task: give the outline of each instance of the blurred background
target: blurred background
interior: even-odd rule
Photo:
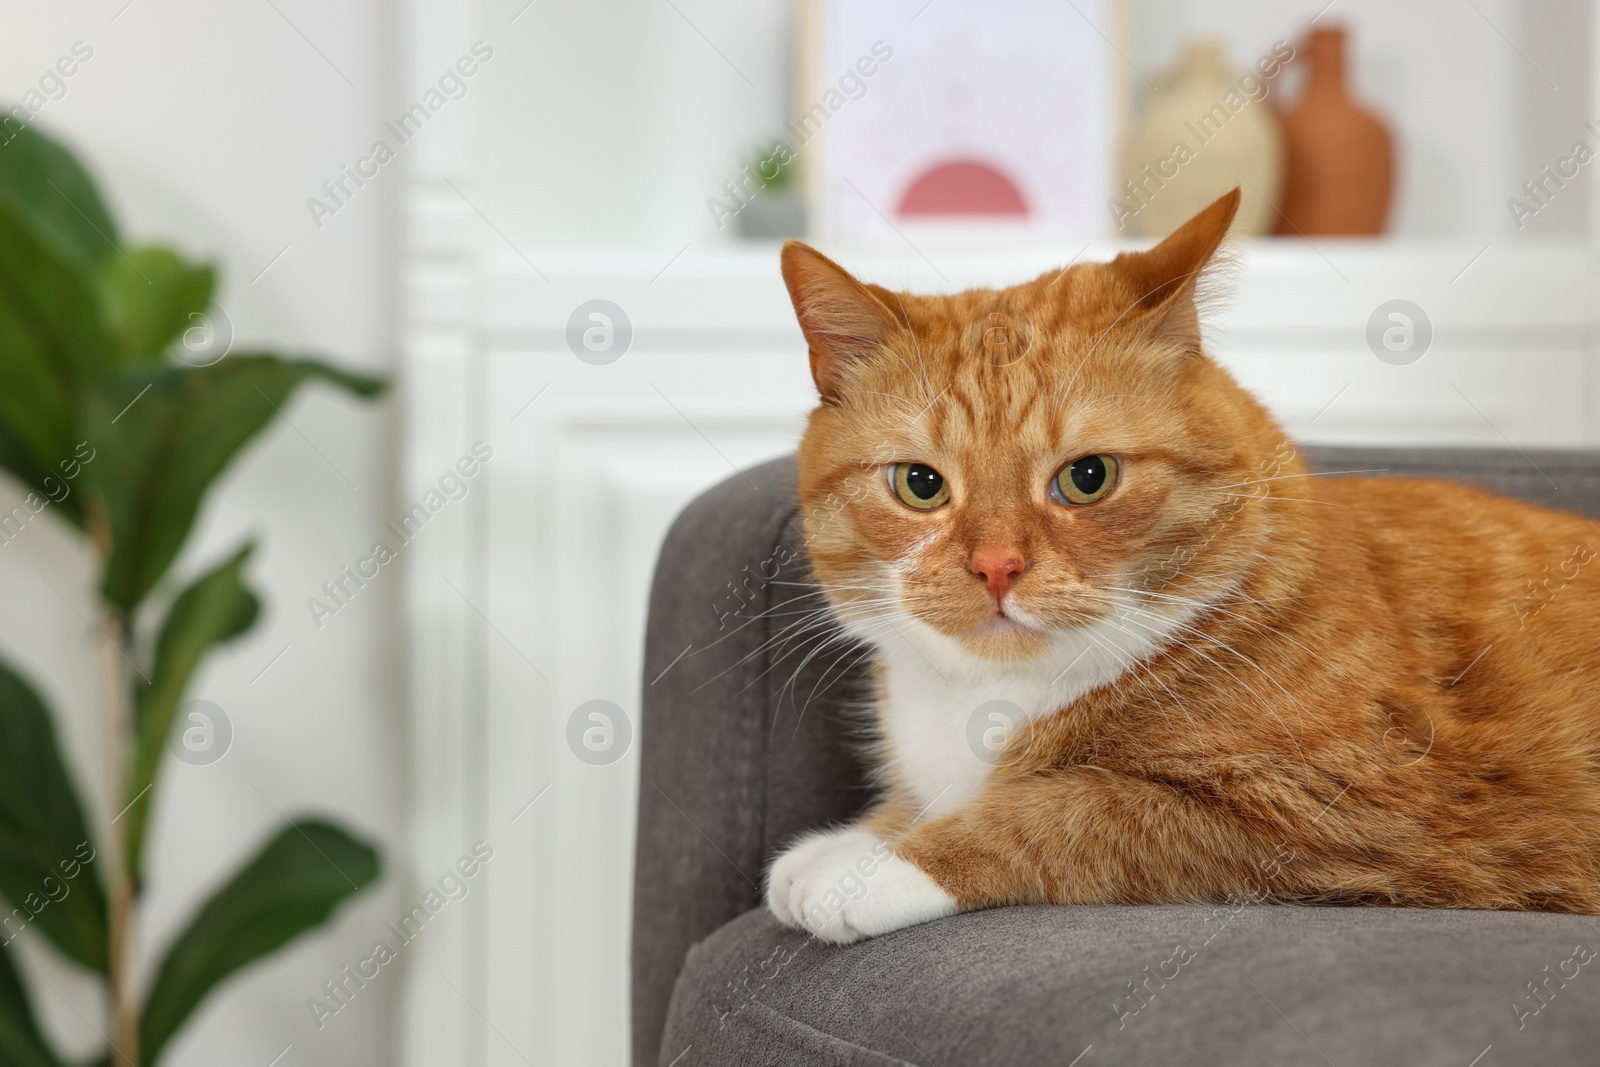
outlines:
[[[194,576],[250,535],[261,540],[248,568],[263,609],[254,629],[211,655],[187,692],[221,711],[232,738],[211,761],[169,760],[154,798],[135,938],[138,986],[200,905],[297,811],[325,813],[382,856],[381,873],[315,929],[221,982],[165,1050],[170,1065],[623,1064],[627,1056],[627,962],[642,622],[655,549],[674,513],[703,488],[792,448],[813,397],[801,340],[776,271],[778,240],[803,235],[867,280],[926,291],[1002,285],[1150,239],[1237,183],[1246,189],[1239,257],[1209,322],[1208,343],[1304,440],[1580,447],[1600,437],[1594,330],[1597,19],[1583,0],[1078,0],[1074,2],[578,0],[245,0],[225,5],[179,0],[9,1],[0,36],[0,131],[45,133],[82,161],[127,244],[159,242],[220,271],[206,315],[226,322],[238,346],[317,356],[392,384],[375,403],[315,383],[294,394],[221,476],[173,568]],[[91,828],[105,840],[123,806],[106,782],[94,548],[49,515],[0,544],[0,654],[45,696]],[[7,942],[44,1033],[66,1062],[85,1062],[105,1047],[107,1001],[100,982],[32,929]],[[397,949],[372,979],[337,984],[382,941]],[[430,916],[421,931],[388,932],[421,901]],[[738,604],[732,588],[705,590],[708,613]],[[0,479],[0,511],[29,490]],[[440,908],[425,898],[456,870]]]

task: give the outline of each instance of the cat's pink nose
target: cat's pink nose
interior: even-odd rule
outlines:
[[[981,547],[973,552],[968,569],[975,575],[984,579],[988,591],[999,607],[1008,591],[1013,578],[1023,573],[1025,566],[1018,552],[1013,548],[1008,546],[999,548]]]

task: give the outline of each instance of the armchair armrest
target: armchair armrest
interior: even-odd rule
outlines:
[[[696,499],[675,522],[658,559],[648,614],[641,723],[641,764],[632,946],[633,1044],[635,1067],[654,1066],[673,986],[690,946],[762,902],[765,868],[773,850],[802,829],[849,818],[869,799],[864,765],[854,750],[859,731],[850,710],[864,693],[850,644],[836,641],[823,655],[807,656],[837,632],[828,617],[802,615],[823,605],[811,584],[795,519],[794,462],[786,457],[736,475]]]

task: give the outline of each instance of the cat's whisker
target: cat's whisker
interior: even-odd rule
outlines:
[[[1236,499],[1285,502],[1292,503],[1306,503],[1317,504],[1349,510],[1349,506],[1335,502],[1306,497],[1286,497],[1258,494],[1249,494],[1227,493],[1222,495],[1230,499]]]
[[[1226,617],[1255,629],[1259,632],[1266,632],[1291,644],[1347,678],[1353,677],[1346,671],[1317,652],[1275,627],[1270,626],[1260,620],[1229,610],[1222,606],[1222,602],[1211,602],[1153,591],[1141,591],[1108,585],[1108,590],[1130,594],[1141,593],[1146,596],[1157,598],[1198,609],[1222,614]],[[1246,598],[1239,598],[1246,603],[1263,603],[1266,601],[1251,601]]]
[[[1257,663],[1214,635],[1184,623],[1176,623],[1179,632],[1194,634],[1196,638],[1202,639],[1233,655],[1243,663],[1255,669],[1269,682],[1283,693],[1290,703],[1304,713],[1308,713],[1302,703],[1296,698],[1274,677]],[[1263,709],[1277,719],[1304,764],[1305,756],[1291,730],[1263,696],[1225,665],[1209,655],[1192,641],[1179,642],[1179,646],[1200,656],[1221,670],[1257,699]],[[1124,610],[1158,620],[1167,625],[1172,625],[1176,621],[1161,615],[1122,605]],[[1126,616],[1123,621],[1144,625]]]
[[[738,625],[720,636],[715,640],[692,653],[692,657],[697,657],[701,654],[719,645],[751,625],[764,619],[772,612],[785,606],[787,602],[782,602],[753,615],[745,615],[731,611],[730,616],[738,621]],[[818,589],[813,592],[792,598],[790,602],[816,597],[825,597],[824,590]],[[829,609],[826,604],[813,610],[825,614]],[[800,583],[783,583],[787,584],[802,584]],[[770,584],[780,584],[774,581]]]
[[[1230,669],[1200,648],[1193,641],[1179,640],[1174,646],[1199,656],[1225,673],[1256,700],[1263,710],[1278,722],[1299,758],[1303,767],[1308,765],[1305,755],[1289,726],[1263,696]],[[1281,690],[1283,687],[1257,665],[1241,656]],[[1137,625],[1143,625],[1132,619],[1122,620]],[[1210,638],[1202,633],[1198,636]]]
[[[837,629],[838,619],[834,609],[826,605],[811,611],[797,620],[786,625],[776,633],[718,673],[696,687],[695,692],[725,676],[730,671],[748,662],[757,656],[814,632],[822,632]],[[780,662],[784,657],[781,653],[773,663]],[[717,644],[725,638],[719,638]]]
[[[837,666],[839,679],[846,677],[862,660],[876,653],[876,649],[871,643],[865,643],[860,652],[846,662],[837,663],[825,667],[799,711],[791,736],[791,744],[796,739],[805,714],[816,695],[828,682],[829,675]]]
[[[858,641],[864,645],[863,651],[850,661],[840,672],[841,677],[866,655],[874,652],[878,640],[894,630],[892,614],[880,613],[861,619],[849,620],[852,633],[842,629],[806,654],[780,689],[780,694],[787,690],[792,691],[793,684],[815,656],[819,654],[837,640],[843,643],[853,643]],[[833,667],[828,666],[800,711],[801,719],[809,704]],[[796,732],[800,723],[797,718]]]
[[[1167,719],[1167,713],[1160,700],[1150,688],[1144,677],[1148,677],[1163,689],[1189,721],[1197,739],[1204,747],[1205,735],[1185,704],[1164,680],[1151,669],[1148,663],[1135,659],[1130,655],[1122,653],[1127,661],[1123,673],[1113,684],[1127,678],[1137,682],[1150,698],[1153,706]],[[1102,647],[1107,647],[1115,657],[1121,651],[1105,644],[1091,631],[1087,631],[1090,640]],[[1133,635],[1116,621],[1111,621],[1113,625]]]
[[[1374,468],[1357,470],[1304,472],[1286,475],[1279,475],[1248,481],[1205,487],[1208,491],[1228,489],[1288,480],[1321,477],[1383,473],[1387,472],[1389,468]]]

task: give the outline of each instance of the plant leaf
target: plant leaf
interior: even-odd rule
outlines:
[[[7,202],[0,198],[0,418],[7,435],[32,463],[9,468],[33,488],[44,489],[36,480],[39,468],[47,471],[71,457],[75,445],[73,405],[82,381],[104,368],[112,350],[93,283],[64,254],[51,247]]]
[[[117,355],[121,363],[146,362],[160,357],[175,338],[191,327],[209,305],[215,283],[215,272],[210,265],[191,266],[170,249],[153,246],[129,249],[102,262],[98,274],[108,322],[117,341]]]
[[[141,1026],[142,1063],[155,1063],[159,1052],[211,990],[232,973],[325,921],[337,905],[374,881],[379,873],[379,854],[339,828],[319,820],[303,820],[287,828],[213,896],[165,955],[144,1009]]]
[[[134,802],[127,812],[128,869],[137,884],[140,878],[143,845],[154,798],[154,785],[174,715],[203,655],[215,646],[239,635],[252,627],[260,609],[259,599],[243,584],[243,570],[255,546],[248,543],[227,562],[199,578],[179,595],[169,610],[159,638],[149,684],[137,691],[137,736],[133,776],[128,796]]]
[[[60,472],[38,465],[32,456],[11,434],[4,420],[0,418],[0,467],[10,472],[41,499],[49,497],[51,511],[75,526],[82,528],[81,495],[64,475],[75,467],[75,460],[62,461]],[[23,507],[28,517],[34,514],[21,501],[8,512],[0,512],[0,545],[7,544],[30,519],[16,512],[18,507]]]
[[[58,751],[51,718],[38,694],[19,676],[0,663],[0,892],[13,909],[32,914],[31,922],[67,956],[91,969],[105,971],[107,954],[106,897],[92,860],[95,856],[80,804]]]
[[[29,126],[17,131],[14,123],[0,127],[0,196],[16,205],[83,267],[88,267],[113,254],[119,240],[116,228],[87,172],[63,146]]]
[[[189,532],[205,492],[239,450],[279,413],[289,394],[307,378],[321,378],[366,397],[383,389],[382,380],[339,370],[319,362],[262,355],[236,355],[208,367],[166,367],[130,371],[96,380],[86,393],[83,426],[99,458],[84,467],[85,476],[105,507],[113,540],[101,592],[109,603],[130,611],[165,573]]]
[[[0,1062],[12,1067],[60,1067],[60,1062],[51,1051],[38,1029],[25,990],[11,961],[12,951],[7,943],[0,951]]]

